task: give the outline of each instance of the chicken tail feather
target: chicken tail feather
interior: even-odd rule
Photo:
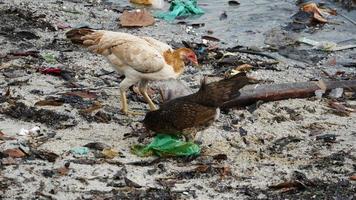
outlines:
[[[196,98],[199,102],[200,104],[208,106],[219,107],[226,102],[240,95],[240,94],[239,90],[245,86],[251,83],[251,79],[247,77],[245,73],[240,73],[230,78],[207,84],[206,84],[204,80],[203,79],[202,84],[200,90],[195,94],[199,96]]]
[[[76,29],[73,29],[69,31],[66,33],[66,37],[72,41],[72,43],[77,44],[85,45],[88,46],[92,44],[86,44],[85,41],[86,41],[83,37],[91,34],[95,32],[94,30],[87,28],[80,28]]]

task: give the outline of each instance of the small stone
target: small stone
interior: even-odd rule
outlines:
[[[267,196],[264,194],[260,193],[257,197],[257,199],[267,199]]]

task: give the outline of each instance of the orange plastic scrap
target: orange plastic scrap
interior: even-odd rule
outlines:
[[[326,16],[331,15],[337,15],[336,10],[330,9],[324,8],[326,9],[320,8],[318,7],[316,3],[306,3],[308,4],[304,4],[301,6],[301,10],[305,12],[311,13],[313,14],[313,18],[319,22],[323,23],[327,23],[328,22],[327,19],[325,19]]]

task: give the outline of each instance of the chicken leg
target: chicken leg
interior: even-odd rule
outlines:
[[[146,80],[141,80],[139,84],[139,90],[140,92],[143,96],[146,101],[149,105],[151,111],[157,110],[156,106],[155,105],[152,101],[148,94],[147,95],[147,91],[148,81]]]
[[[133,115],[144,115],[144,113],[129,111],[128,108],[126,93],[126,92],[129,87],[137,82],[138,82],[138,80],[130,79],[125,78],[120,84],[120,91],[121,107],[121,111],[126,115],[130,114]]]

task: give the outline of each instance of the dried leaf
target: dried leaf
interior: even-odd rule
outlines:
[[[93,142],[89,143],[85,145],[83,146],[85,147],[89,147],[87,148],[97,150],[101,151],[105,149],[110,148],[110,146],[106,144],[99,142]]]
[[[5,96],[8,97],[11,95],[10,87],[8,87],[6,91]]]
[[[120,22],[121,26],[126,27],[140,27],[152,25],[155,23],[155,19],[152,16],[148,11],[144,9],[145,10],[139,10],[129,11],[125,10],[123,14],[120,17]]]
[[[285,182],[275,185],[269,186],[269,188],[276,190],[281,190],[281,188],[283,192],[285,192],[298,189],[301,190],[299,189],[304,189],[307,187],[304,184],[299,181],[295,181],[297,180],[293,181],[289,181]]]
[[[75,91],[71,92],[68,92],[63,95],[70,96],[78,96],[83,98],[94,99],[97,97],[96,93],[95,93],[88,91]]]
[[[248,64],[243,64],[238,66],[234,69],[237,71],[243,72],[247,72],[251,70],[253,67],[252,65]]]
[[[57,171],[60,176],[63,176],[68,175],[69,171],[69,168],[65,166],[58,168]]]
[[[119,152],[117,150],[110,148],[106,148],[102,151],[102,155],[103,154],[105,158],[110,159],[112,159],[119,155]]]
[[[349,179],[353,181],[356,181],[356,175],[352,175],[352,177],[351,175]]]
[[[313,19],[314,19],[319,22],[324,23],[328,22],[327,19],[325,19],[326,16],[331,15],[337,15],[336,10],[328,9],[322,9],[318,7],[316,3],[311,2],[302,5],[301,10],[308,13],[312,13],[313,15]]]
[[[43,150],[32,150],[32,153],[37,157],[41,159],[46,160],[50,162],[55,162],[55,160],[60,156],[56,154],[55,153]]]
[[[21,158],[26,156],[26,154],[18,148],[14,148],[12,149],[8,149],[3,152],[3,154],[10,156],[8,157],[17,158]]]
[[[333,109],[334,113],[340,116],[350,116],[350,112],[356,112],[356,109],[354,108],[348,107],[345,105],[339,102],[331,101],[330,101],[328,105],[329,105],[329,107]]]
[[[224,178],[224,177],[232,175],[231,174],[231,170],[230,166],[225,165],[225,166],[219,169],[220,174],[220,178]]]
[[[218,161],[219,162],[224,161],[222,160],[227,160],[227,155],[225,154],[216,154],[218,155],[215,155],[214,154],[213,159]]]
[[[93,112],[94,111],[99,109],[103,107],[101,103],[96,101],[96,102],[93,103],[92,106],[91,106],[88,108],[80,110],[80,112],[86,113],[88,114]]]
[[[221,40],[217,38],[212,36],[204,35],[206,36],[202,36],[202,40],[203,39],[211,41],[218,42]]]
[[[206,173],[208,171],[209,167],[208,165],[200,165],[196,167],[194,171],[201,173]]]
[[[60,99],[50,99],[48,100],[41,100],[36,102],[35,105],[36,106],[59,106],[63,105],[64,101]]]

